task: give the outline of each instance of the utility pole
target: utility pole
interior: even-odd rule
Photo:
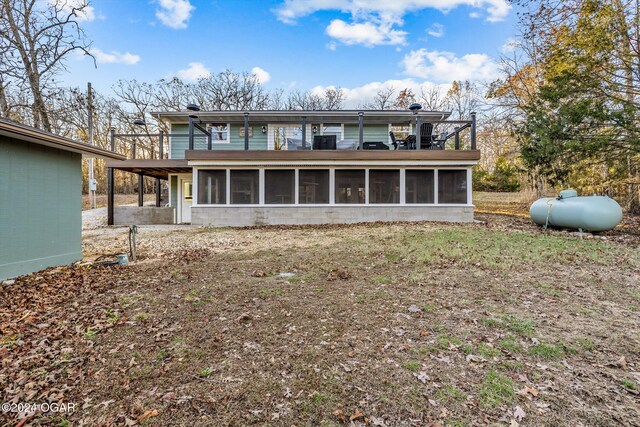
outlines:
[[[93,145],[93,99],[93,95],[91,82],[88,82],[87,89],[88,111],[88,144]],[[89,189],[89,194],[91,201],[92,207],[94,210],[97,206],[96,201],[96,196],[97,182],[94,176],[94,158],[89,158],[88,161]]]

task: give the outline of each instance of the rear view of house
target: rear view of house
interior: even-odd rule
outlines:
[[[475,139],[475,112],[467,120],[449,120],[450,112],[422,111],[417,103],[413,110],[391,111],[200,111],[196,105],[190,105],[187,111],[154,113],[155,118],[169,125],[169,134],[160,134],[160,159],[130,159],[123,162],[107,162],[111,168],[166,180],[169,188],[169,208],[160,206],[158,197],[157,208],[140,208],[140,215],[132,214],[132,207],[110,209],[110,224],[141,224],[155,212],[157,217],[168,209],[172,222],[214,226],[248,226],[262,224],[309,224],[384,221],[445,221],[468,222],[473,220],[471,181],[472,168],[480,158]],[[166,150],[162,144],[166,139],[170,145]]]
[[[69,264],[82,259],[81,243],[82,179],[82,155],[101,158],[124,159],[121,155],[0,118],[0,280],[26,274],[52,266]]]

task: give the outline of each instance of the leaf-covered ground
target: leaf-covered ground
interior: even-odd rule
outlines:
[[[3,414],[7,426],[27,417],[26,425],[273,426],[360,425],[385,426],[640,426],[640,252],[635,242],[615,234],[585,238],[565,232],[543,232],[526,221],[479,214],[483,224],[378,224],[345,226],[232,229],[141,227],[138,239],[139,261],[126,267],[65,266],[21,278],[0,290],[0,386],[3,402],[76,402],[74,413]],[[89,260],[99,254],[128,251],[126,228],[88,230],[83,240]]]

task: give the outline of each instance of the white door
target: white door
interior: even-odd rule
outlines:
[[[180,179],[180,211],[181,215],[180,222],[183,223],[191,223],[191,210],[193,195],[193,187],[191,178]]]

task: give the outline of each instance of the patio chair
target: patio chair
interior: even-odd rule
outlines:
[[[428,122],[421,124],[420,129],[420,149],[432,149],[434,140],[433,135],[433,124]]]
[[[415,148],[415,136],[410,135],[405,139],[396,139],[395,135],[391,130],[389,133],[393,145],[395,150],[405,150],[410,149]]]

